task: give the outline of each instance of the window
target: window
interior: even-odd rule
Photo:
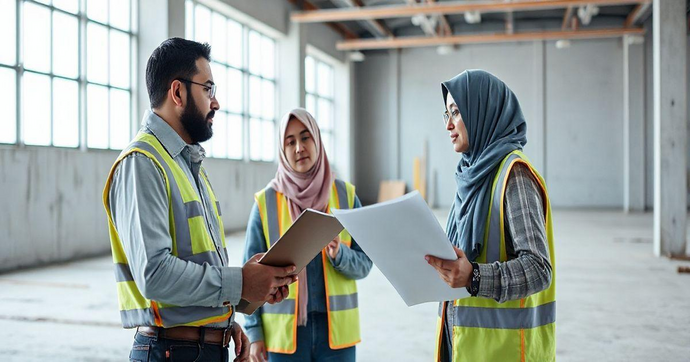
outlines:
[[[334,159],[334,91],[333,87],[334,81],[334,70],[332,66],[312,56],[307,56],[305,60],[306,109],[314,116],[320,129],[324,147],[330,160]]]
[[[91,148],[104,148],[121,149],[127,146],[132,134],[133,77],[132,51],[134,43],[132,8],[131,0],[86,0],[86,111],[87,117],[86,131],[87,146]]]
[[[203,145],[208,155],[215,158],[246,159],[257,161],[271,161],[275,160],[276,144],[276,98],[275,41],[268,37],[224,15],[194,1],[188,0],[186,4],[186,21],[187,37],[200,42],[208,42],[212,47],[211,55],[212,59],[211,66],[215,83],[218,87],[216,98],[220,104],[220,108],[215,117],[213,126],[214,136]]]
[[[23,143],[29,145],[75,147],[85,144],[89,147],[120,149],[127,145],[131,136],[132,104],[132,51],[134,39],[131,0],[0,0],[0,31],[3,35],[0,39],[0,81],[4,86],[0,91],[0,106],[5,112],[0,120],[0,143]],[[81,136],[82,127],[86,127],[85,140]],[[22,36],[20,41],[16,30],[21,28]]]
[[[3,111],[3,115],[0,119],[0,143],[15,143],[17,134],[17,104],[17,70],[16,63],[17,47],[16,18],[17,14],[16,5],[16,0],[0,0],[0,39],[0,83],[2,86],[0,89],[0,107]]]

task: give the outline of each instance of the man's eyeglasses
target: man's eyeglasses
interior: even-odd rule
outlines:
[[[215,97],[216,93],[217,86],[214,84],[208,85],[210,84],[199,83],[186,79],[181,78],[177,78],[176,80],[187,83],[195,84],[204,87],[208,94],[208,97],[212,99],[213,98]]]

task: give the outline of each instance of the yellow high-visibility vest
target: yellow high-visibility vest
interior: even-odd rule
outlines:
[[[223,250],[218,251],[207,228],[203,213],[203,205],[194,185],[195,181],[191,179],[173,159],[154,135],[140,132],[130,144],[121,153],[112,167],[103,192],[103,202],[107,213],[111,246],[116,271],[117,291],[120,313],[123,327],[128,328],[140,326],[156,326],[168,328],[175,326],[200,326],[223,321],[231,317],[233,310],[232,306],[224,307],[177,306],[148,299],[143,296],[133,279],[123,247],[113,221],[109,203],[109,194],[114,170],[124,158],[135,152],[145,155],[155,163],[165,178],[169,209],[169,231],[173,241],[171,254],[181,259],[199,264],[207,263],[211,265],[222,266],[220,252],[226,253],[222,221],[219,204],[208,180],[205,170],[200,169],[200,177],[209,194],[214,210],[213,220],[220,231]]]
[[[333,268],[324,249],[321,253],[323,264],[329,332],[329,345],[331,349],[340,349],[350,347],[360,342],[359,314],[356,282],[346,277]],[[297,346],[297,329],[298,285],[299,281],[289,285],[289,297],[274,305],[266,304],[262,307],[262,322],[266,348],[271,352],[290,354],[295,353]],[[259,209],[266,243],[268,249],[286,232],[293,222],[289,210],[287,198],[282,194],[269,187],[254,195]],[[337,179],[333,184],[329,201],[329,209],[348,209],[354,206],[355,186]],[[352,237],[344,230],[340,235],[342,246],[351,247]]]
[[[547,289],[523,299],[499,303],[492,299],[477,297],[471,297],[455,300],[452,307],[453,318],[452,353],[454,362],[465,361],[514,361],[518,362],[531,361],[554,361],[556,348],[555,323],[556,319],[555,292],[556,269],[551,209],[544,180],[532,166],[522,152],[514,151],[507,155],[499,166],[493,183],[484,246],[476,262],[481,263],[503,262],[508,260],[505,245],[504,204],[505,191],[510,171],[515,164],[520,163],[526,164],[541,186],[544,198],[546,233],[552,270],[552,283]],[[436,361],[440,361],[440,352],[447,302],[442,302],[439,307],[439,316],[437,323]]]

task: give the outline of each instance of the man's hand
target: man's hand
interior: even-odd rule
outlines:
[[[257,261],[263,256],[263,252],[255,255],[246,262],[242,268],[242,292],[241,297],[249,302],[255,302],[262,301],[272,303],[276,303],[281,301],[288,296],[287,286],[297,280],[297,276],[292,274],[295,272],[295,266],[281,267],[274,267],[261,264]]]
[[[335,261],[337,255],[340,247],[340,237],[336,235],[336,238],[331,241],[327,246],[327,250],[328,254],[333,261]]]
[[[434,267],[444,281],[453,288],[459,288],[466,287],[470,284],[471,278],[471,274],[473,269],[471,264],[461,249],[454,247],[458,260],[445,260],[429,255],[425,256],[425,258],[430,265]]]
[[[234,342],[235,348],[235,352],[236,358],[232,361],[237,362],[248,362],[250,359],[250,347],[249,341],[246,335],[238,323],[233,322],[232,327],[232,338]]]
[[[275,293],[271,294],[271,295],[267,301],[270,304],[274,304],[279,303],[289,296],[289,290],[288,286],[281,286],[283,287],[276,288],[276,289]]]
[[[250,362],[266,362],[268,359],[268,354],[265,345],[264,341],[258,341],[251,344],[250,353]]]

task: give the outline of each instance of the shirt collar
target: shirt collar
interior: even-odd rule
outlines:
[[[188,152],[189,150],[190,161],[196,163],[200,163],[204,160],[205,156],[205,150],[199,143],[195,144],[187,145]]]
[[[169,124],[151,110],[147,110],[144,115],[142,122],[142,126],[148,128],[173,158],[177,157],[188,145],[186,143]]]

